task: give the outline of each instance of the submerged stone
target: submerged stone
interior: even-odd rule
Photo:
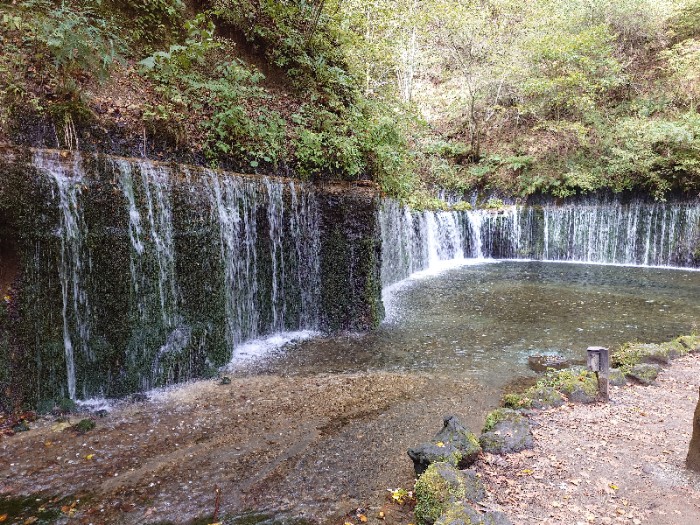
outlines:
[[[537,354],[528,356],[528,367],[532,370],[539,373],[545,372],[549,369],[563,369],[570,365],[569,361],[563,356],[559,354]]]
[[[652,384],[658,376],[661,369],[660,365],[646,363],[642,363],[633,366],[627,370],[626,376],[645,386]]]
[[[458,503],[481,501],[485,496],[485,490],[482,482],[474,471],[461,471],[447,462],[432,463],[417,481],[415,487],[415,495],[416,499],[415,516],[420,525],[431,525],[436,522],[445,511],[453,504]]]
[[[534,447],[534,440],[529,422],[520,412],[510,409],[502,408],[493,411],[488,415],[479,441],[484,451],[496,454],[504,454],[516,452]]]
[[[407,453],[414,463],[414,468],[417,476],[422,475],[431,463],[446,462],[456,467],[465,468],[471,465],[476,459],[481,451],[478,438],[454,416],[448,416],[444,418],[443,427],[434,437],[432,441],[409,449]]]

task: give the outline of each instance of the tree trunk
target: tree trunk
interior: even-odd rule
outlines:
[[[686,464],[687,468],[700,472],[700,400],[699,398],[693,417],[693,432],[689,447],[689,451],[686,460]]]

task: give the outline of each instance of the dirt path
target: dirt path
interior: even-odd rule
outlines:
[[[620,523],[666,525],[700,525],[700,475],[685,471],[684,463],[692,429],[692,418],[698,397],[700,378],[700,355],[692,355],[676,361],[660,375],[655,386],[647,387],[632,385],[611,388],[611,403],[592,405],[569,405],[539,413],[532,418],[536,443],[534,450],[508,456],[486,456],[477,464],[491,493],[490,504],[500,504],[515,524],[603,524]]]

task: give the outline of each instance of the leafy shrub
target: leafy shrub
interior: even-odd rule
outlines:
[[[658,199],[663,199],[666,193],[674,189],[686,191],[697,188],[700,180],[700,116],[693,111],[680,116],[676,119],[650,119],[630,118],[621,120],[613,131],[614,141],[605,159],[607,175],[614,188],[619,191],[636,187],[644,187]]]
[[[112,0],[115,8],[125,15],[125,23],[132,41],[152,46],[167,40],[177,34],[182,26],[185,6],[182,0]]]

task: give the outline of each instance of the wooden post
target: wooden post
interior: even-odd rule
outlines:
[[[609,401],[609,349],[602,347],[588,347],[587,352],[587,364],[589,370],[595,372],[598,382],[598,388],[601,399],[606,402]]]
[[[691,441],[690,441],[688,454],[686,460],[686,465],[689,469],[700,472],[700,398],[696,406],[693,418],[693,429]]]

